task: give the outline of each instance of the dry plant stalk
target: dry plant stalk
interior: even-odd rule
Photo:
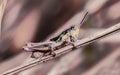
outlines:
[[[93,42],[106,36],[110,34],[119,30],[120,30],[120,23],[117,24],[107,29],[99,34],[88,37],[78,41],[79,42],[75,42],[75,44],[76,44],[78,48],[85,45]],[[50,55],[42,58],[40,59],[42,60],[36,59],[35,61],[22,65],[15,68],[7,71],[2,74],[5,75],[14,74],[25,70],[40,64],[41,63],[49,60],[54,58],[56,58],[51,55]],[[72,51],[73,47],[74,46],[69,45],[67,46],[55,51],[56,55],[56,57],[69,52]]]
[[[2,25],[2,20],[4,12],[7,2],[7,0],[0,0],[0,36],[1,34],[1,30],[2,26],[1,23]]]

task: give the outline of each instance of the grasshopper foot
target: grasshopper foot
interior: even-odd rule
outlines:
[[[54,58],[56,55],[57,54],[53,51],[51,51],[51,54]]]
[[[73,49],[72,47],[73,50],[77,49],[77,45],[73,43],[72,42]]]

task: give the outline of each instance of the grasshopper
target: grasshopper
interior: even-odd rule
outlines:
[[[41,43],[43,42],[37,43],[27,43],[27,46],[23,47],[25,51],[32,52],[31,58],[32,57],[33,58],[37,58],[37,57],[35,57],[34,53],[38,52],[42,54],[38,57],[38,58],[41,58],[42,57],[50,54],[54,56],[57,54],[54,52],[55,50],[60,48],[69,44],[72,44],[74,48],[75,47],[77,46],[73,43],[76,42],[78,40],[80,32],[80,25],[75,25],[73,26],[72,26],[64,31],[62,33],[55,37],[51,39],[50,40],[50,41],[45,42]],[[88,11],[84,16],[80,24],[83,24],[85,21],[85,19],[88,14]]]

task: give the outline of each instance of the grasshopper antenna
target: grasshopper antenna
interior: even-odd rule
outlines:
[[[84,22],[88,19],[86,17],[88,16],[88,12],[86,12],[81,22],[80,21],[80,25],[84,24]]]

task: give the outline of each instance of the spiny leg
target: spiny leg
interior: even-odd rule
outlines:
[[[77,49],[77,45],[74,43],[77,42],[77,39],[71,36],[70,37],[70,42],[69,43],[73,46],[73,50],[76,49]]]

